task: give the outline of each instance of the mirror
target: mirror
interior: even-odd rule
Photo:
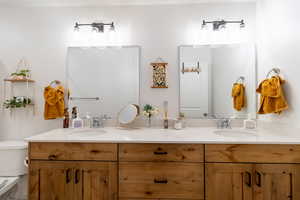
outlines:
[[[118,116],[118,122],[123,125],[132,123],[137,117],[139,114],[139,106],[138,106],[134,104],[130,104],[126,106],[120,111],[120,112]]]
[[[140,47],[136,46],[126,46],[124,47],[92,47],[88,48],[84,47],[71,47],[68,49],[67,64],[67,80],[70,91],[70,95],[69,108],[77,106],[81,116],[88,112],[93,116],[97,116],[105,114],[116,119],[117,115],[122,108],[129,104],[139,104],[139,83]]]
[[[224,117],[247,118],[249,114],[252,118],[256,116],[256,94],[255,90],[256,84],[256,69],[255,46],[250,44],[230,44],[226,45],[202,45],[194,47],[195,46],[179,46],[180,97],[179,101],[180,112],[184,114],[186,118],[219,118]],[[238,83],[244,85],[244,93],[243,97],[244,101],[244,107],[239,111],[234,108],[233,101],[232,91],[234,83]]]

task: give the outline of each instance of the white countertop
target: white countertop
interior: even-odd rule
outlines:
[[[107,128],[93,129],[57,129],[24,139],[30,142],[70,142],[93,143],[183,143],[222,144],[300,144],[300,133],[299,129],[282,130],[282,129],[273,130],[269,129],[259,129],[255,131],[250,131],[246,134],[237,135],[232,135],[226,132],[220,135],[215,133],[215,131],[220,129],[209,127],[199,127],[187,128],[182,130],[151,128],[140,128],[130,129],[114,127],[105,127]],[[244,129],[234,128],[233,131],[243,131]],[[232,130],[224,130],[228,132]]]

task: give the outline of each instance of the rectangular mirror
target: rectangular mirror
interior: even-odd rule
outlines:
[[[139,89],[140,57],[141,49],[137,46],[126,46],[121,48],[119,47],[71,47],[68,49],[67,64],[67,76],[68,86],[70,90],[70,97],[69,108],[77,106],[81,115],[85,115],[87,111],[93,116],[97,116],[105,114],[111,117],[115,118],[120,110],[125,106],[129,104],[139,104]]]
[[[184,114],[187,118],[220,118],[225,117],[246,118],[250,115],[252,118],[256,116],[256,95],[255,91],[256,83],[256,69],[255,46],[248,44],[230,44],[226,45],[214,45],[186,46],[180,46],[179,51],[180,97],[179,101],[180,112]],[[244,91],[240,98],[238,104],[242,98],[244,103],[241,110],[234,108],[232,89],[235,83],[243,84]]]

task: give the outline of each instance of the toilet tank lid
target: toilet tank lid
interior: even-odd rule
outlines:
[[[15,150],[20,149],[26,149],[28,145],[28,143],[24,141],[0,141],[0,150],[12,150],[17,149]]]

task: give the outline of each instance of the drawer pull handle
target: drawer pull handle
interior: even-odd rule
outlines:
[[[67,169],[66,172],[66,182],[67,184],[71,182],[71,177],[70,172],[71,174],[71,169]]]
[[[157,184],[167,184],[168,182],[168,180],[167,179],[161,180],[154,179],[154,183]]]
[[[158,147],[156,151],[153,152],[155,156],[156,155],[166,155],[169,153],[164,151],[163,150],[161,147]]]
[[[54,160],[58,157],[56,155],[52,154],[48,156],[48,159],[50,160]]]
[[[262,186],[261,181],[261,173],[260,173],[256,171],[255,172],[255,177],[256,175],[255,180],[257,186],[260,187]]]
[[[246,173],[245,184],[249,187],[253,186],[252,185],[252,176],[250,172],[244,172]]]
[[[75,172],[75,184],[78,184],[80,181],[80,171],[78,168]]]
[[[153,152],[155,156],[156,155],[166,155],[169,153],[165,151],[162,151],[162,148],[158,147],[156,151]]]

